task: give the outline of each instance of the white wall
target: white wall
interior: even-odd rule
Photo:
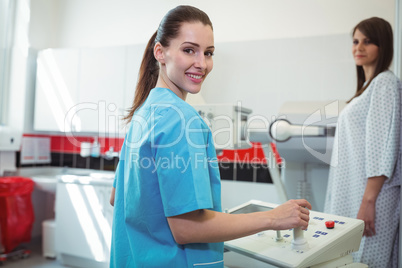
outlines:
[[[201,93],[207,103],[236,103],[241,102],[242,106],[253,109],[252,115],[264,116],[270,122],[274,120],[284,102],[293,101],[326,101],[349,99],[355,90],[355,68],[350,50],[351,39],[349,34],[332,34],[334,35],[274,39],[264,40],[229,42],[217,44],[216,52],[214,58],[214,69],[205,82]]]
[[[317,36],[350,33],[353,26],[362,19],[372,16],[380,16],[394,24],[394,0],[246,0],[206,0],[202,1],[190,0],[172,0],[168,1],[160,0],[114,0],[31,0],[31,31],[30,38],[32,46],[38,49],[53,47],[81,47],[123,45],[147,42],[152,34],[156,30],[161,19],[168,10],[180,4],[189,4],[200,8],[208,14],[213,22],[216,42],[225,42],[311,36]]]

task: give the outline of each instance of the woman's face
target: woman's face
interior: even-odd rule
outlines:
[[[212,28],[208,25],[205,25],[200,22],[183,23],[180,29],[179,35],[175,38],[171,40],[168,47],[164,47],[158,43],[155,45],[154,52],[155,57],[161,63],[160,76],[167,87],[177,94],[182,100],[186,98],[187,93],[198,93],[203,82],[213,67],[214,40]]]
[[[370,70],[374,71],[377,63],[379,53],[379,49],[377,45],[373,44],[369,38],[367,37],[356,28],[353,38],[352,52],[356,65],[362,66],[365,71]]]

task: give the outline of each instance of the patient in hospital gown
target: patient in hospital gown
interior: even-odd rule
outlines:
[[[365,263],[371,268],[398,267],[399,238],[400,200],[401,170],[401,83],[391,71],[383,71],[372,79],[369,84],[362,94],[354,97],[340,114],[338,122],[331,164],[325,207],[325,212],[354,218],[358,218],[363,206],[363,200],[368,190],[367,184],[370,178],[383,178],[383,184],[374,203],[374,218],[375,234],[366,233],[369,226],[365,220],[365,231],[359,251],[353,254],[355,262]],[[361,51],[356,53],[365,54]],[[367,86],[367,82],[363,86]]]

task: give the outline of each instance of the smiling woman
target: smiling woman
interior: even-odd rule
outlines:
[[[291,200],[270,211],[233,215],[222,213],[221,202],[221,190],[219,168],[211,130],[195,109],[185,101],[187,94],[194,94],[200,92],[202,84],[213,67],[214,40],[212,23],[204,12],[192,6],[178,6],[167,13],[156,32],[148,43],[141,66],[133,105],[126,119],[130,121],[128,125],[128,131],[123,144],[111,195],[111,202],[114,206],[111,258],[110,265],[114,267],[223,267],[223,242],[269,229],[277,230],[298,227],[306,230],[309,219],[310,204],[305,200]]]

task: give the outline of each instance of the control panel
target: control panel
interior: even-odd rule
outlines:
[[[346,261],[343,266],[353,261],[349,255],[359,249],[360,244],[364,228],[364,222],[360,220],[327,214],[310,210],[310,218],[309,225],[307,230],[295,229],[280,231],[276,231],[270,230],[249,236],[225,242],[225,248],[279,267],[308,267],[341,259]],[[254,200],[252,200],[230,210],[227,213],[239,214],[270,210],[279,205]]]

